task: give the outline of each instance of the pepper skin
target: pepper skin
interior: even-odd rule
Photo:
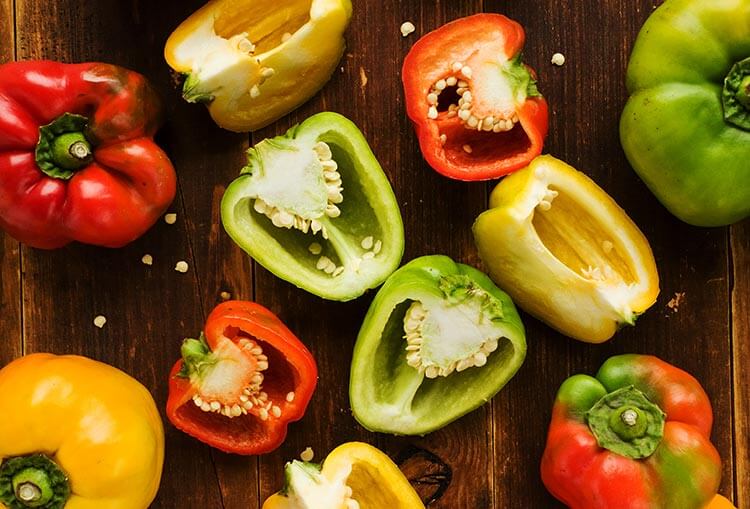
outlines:
[[[361,509],[425,509],[422,501],[402,473],[389,457],[376,448],[365,443],[351,442],[339,446],[330,453],[321,465],[297,461],[288,462],[285,468],[286,483],[282,490],[265,501],[262,509],[350,509],[355,506]]]
[[[208,317],[205,326],[205,335],[198,340],[186,338],[182,347],[182,358],[174,366],[170,374],[167,416],[177,428],[205,443],[226,452],[247,455],[262,454],[276,449],[285,439],[288,423],[302,419],[317,383],[317,367],[311,354],[299,340],[271,311],[256,303],[243,301],[227,301],[217,306]]]
[[[432,168],[450,178],[467,181],[484,180],[497,178],[522,168],[541,152],[548,128],[548,105],[536,88],[536,74],[520,60],[525,38],[521,25],[500,14],[478,14],[451,22],[424,36],[414,45],[404,60],[402,72],[407,112],[415,127],[423,156]]]
[[[398,203],[388,180],[362,133],[350,120],[336,113],[326,112],[314,115],[282,136],[264,140],[248,151],[248,164],[228,187],[221,202],[222,223],[229,236],[246,252],[276,276],[325,299],[348,301],[381,284],[399,265],[404,249],[404,230]]]
[[[220,127],[237,132],[255,131],[282,117],[304,103],[322,88],[336,69],[345,47],[344,34],[352,14],[351,0],[212,0],[182,23],[168,39],[165,49],[165,59],[175,71],[187,75],[183,88],[183,98],[189,102],[205,102],[213,119]]]
[[[149,392],[137,381],[116,368],[84,357],[32,354],[15,361],[0,370],[0,403],[3,408],[13,408],[0,421],[0,507],[11,509],[38,507],[55,509],[146,509],[155,497],[159,486],[164,456],[164,435],[162,423],[154,401]]]
[[[750,215],[750,62],[750,4],[745,0],[667,0],[649,18],[637,38],[627,71],[627,86],[631,95],[622,114],[620,132],[622,145],[633,168],[662,204],[679,219],[695,226],[719,226],[734,223]]]
[[[523,362],[526,352],[524,327],[510,298],[479,271],[466,265],[454,263],[449,257],[436,255],[417,258],[396,271],[379,290],[368,311],[355,344],[350,375],[350,401],[354,417],[368,430],[403,435],[423,435],[439,429],[489,401],[515,374]]]
[[[154,224],[173,200],[176,189],[176,176],[169,158],[152,140],[159,124],[160,104],[156,93],[142,75],[117,66],[99,63],[67,64],[45,61],[11,62],[0,66],[0,226],[14,238],[32,247],[54,249],[75,241],[107,247],[121,247],[139,237]]]
[[[720,495],[716,495],[716,496],[711,502],[705,509],[737,509],[729,500],[724,497]]]
[[[574,509],[703,509],[715,496],[720,482],[721,470],[720,458],[710,439],[713,418],[710,401],[699,383],[689,374],[653,356],[635,355],[623,355],[610,358],[601,367],[595,378],[585,375],[576,375],[566,380],[558,391],[541,466],[542,481],[554,496]]]
[[[490,208],[477,218],[473,230],[479,253],[493,281],[505,289],[520,307],[565,335],[585,342],[600,343],[610,339],[623,324],[634,324],[637,317],[655,303],[659,290],[659,280],[655,261],[647,239],[614,200],[585,175],[552,156],[539,156],[526,168],[506,178],[497,185],[490,197]]]

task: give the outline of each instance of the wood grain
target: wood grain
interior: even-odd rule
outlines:
[[[732,316],[733,354],[733,378],[735,454],[736,468],[736,494],[735,505],[739,508],[750,507],[750,383],[750,369],[748,361],[750,357],[750,221],[746,221],[732,227],[730,231],[733,268]]]

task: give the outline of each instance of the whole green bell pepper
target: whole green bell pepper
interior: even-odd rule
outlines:
[[[277,276],[323,298],[342,301],[351,300],[382,283],[399,266],[404,247],[404,232],[399,207],[388,180],[361,132],[351,121],[336,113],[326,112],[314,115],[282,136],[262,141],[248,151],[248,164],[226,190],[221,205],[222,224],[232,239],[258,262]]]
[[[356,341],[351,368],[350,401],[355,418],[369,430],[404,435],[423,435],[438,429],[489,401],[516,373],[525,358],[526,348],[524,327],[510,298],[485,275],[472,267],[456,263],[447,256],[418,257],[391,275],[377,294],[367,314]]]
[[[750,215],[750,69],[750,3],[746,0],[668,0],[649,17],[637,38],[627,72],[627,85],[631,95],[621,118],[620,131],[622,145],[632,166],[655,195],[672,213],[685,222],[700,226],[716,226],[730,224]]]

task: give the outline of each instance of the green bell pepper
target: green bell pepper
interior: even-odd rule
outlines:
[[[229,236],[254,259],[275,275],[311,293],[327,299],[343,301],[351,300],[383,282],[399,265],[404,250],[404,232],[399,207],[388,180],[361,132],[351,121],[336,113],[326,112],[311,117],[282,136],[262,141],[248,151],[248,164],[226,190],[221,205],[222,222]]]
[[[367,314],[356,341],[351,368],[350,401],[355,418],[367,429],[401,435],[422,435],[437,430],[487,402],[512,378],[523,362],[526,352],[524,327],[510,298],[485,275],[472,267],[456,263],[445,255],[418,257],[391,275],[377,294]]]
[[[622,145],[633,168],[667,209],[683,221],[698,226],[716,226],[730,224],[750,215],[750,69],[750,2],[743,0],[668,0],[649,17],[637,38],[627,72],[627,85],[631,95],[621,118],[620,131]]]

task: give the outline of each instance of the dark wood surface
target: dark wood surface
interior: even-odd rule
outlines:
[[[51,252],[23,248],[5,235],[0,246],[0,324],[6,340],[0,343],[0,363],[28,352],[80,353],[116,365],[145,383],[162,409],[167,395],[167,376],[183,337],[195,335],[222,292],[268,305],[311,348],[320,368],[320,383],[304,420],[291,426],[287,442],[273,453],[262,457],[236,457],[213,451],[167,425],[167,458],[160,492],[152,507],[254,509],[281,485],[283,464],[311,445],[318,460],[339,443],[357,439],[375,444],[399,460],[425,497],[436,490],[433,482],[451,481],[430,508],[461,509],[560,508],[544,489],[538,471],[554,394],[560,383],[573,372],[593,373],[609,355],[630,352],[655,354],[695,374],[712,397],[715,419],[713,439],[723,459],[722,492],[744,508],[750,507],[750,386],[750,226],[747,221],[731,228],[699,229],[682,224],[663,209],[629,168],[619,144],[617,125],[626,98],[624,71],[635,34],[660,0],[465,0],[356,0],[347,52],[331,82],[305,106],[252,136],[228,133],[215,126],[203,107],[182,102],[161,55],[168,34],[203,2],[199,1],[91,0],[0,0],[0,60],[47,58],[69,62],[103,60],[144,72],[160,89],[166,106],[166,122],[157,140],[168,151],[179,173],[179,194],[170,210],[179,216],[175,226],[161,222],[135,243],[118,251],[75,245]],[[538,70],[540,87],[551,105],[550,134],[544,150],[588,173],[623,206],[651,241],[661,275],[661,294],[655,306],[632,327],[602,346],[591,346],[567,339],[525,315],[529,356],[516,378],[489,404],[440,431],[423,438],[397,438],[367,432],[353,420],[347,403],[348,369],[354,338],[373,294],[347,304],[323,301],[285,283],[253,263],[230,241],[219,224],[218,204],[226,185],[239,173],[248,144],[278,134],[317,111],[336,110],[360,125],[394,186],[406,225],[406,260],[435,252],[481,267],[469,227],[486,205],[489,185],[459,183],[440,177],[423,163],[413,131],[405,115],[400,80],[401,59],[419,36],[455,18],[481,11],[505,13],[527,27],[526,61]],[[398,28],[405,19],[415,23],[417,32],[403,39]],[[564,52],[568,62],[560,69],[549,64],[553,52]],[[666,305],[678,291],[686,296],[676,311]],[[101,331],[92,324],[99,313],[109,320]],[[173,270],[180,259],[190,264],[186,275]],[[150,268],[139,261],[146,252],[155,258]]]

